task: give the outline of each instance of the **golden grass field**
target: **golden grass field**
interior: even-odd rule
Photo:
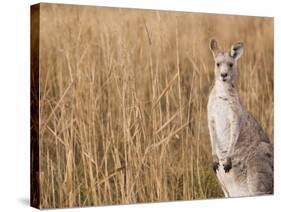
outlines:
[[[40,208],[120,204],[213,198],[224,197],[212,169],[211,149],[209,139],[206,110],[209,92],[213,84],[213,58],[209,48],[209,39],[216,38],[224,49],[228,49],[234,42],[243,41],[245,45],[245,53],[239,61],[239,77],[238,86],[243,104],[250,110],[265,129],[273,143],[273,19],[269,18],[160,11],[62,5],[40,4],[40,132]]]

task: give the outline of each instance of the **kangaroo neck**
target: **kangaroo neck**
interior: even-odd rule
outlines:
[[[215,85],[216,96],[218,97],[222,97],[237,96],[238,94],[236,89],[234,83],[230,82],[224,82],[220,80],[216,80]]]

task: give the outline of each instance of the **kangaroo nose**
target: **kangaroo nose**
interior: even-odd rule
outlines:
[[[221,73],[221,77],[225,78],[227,75],[227,73]]]

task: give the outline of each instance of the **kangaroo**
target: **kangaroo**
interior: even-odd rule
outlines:
[[[273,146],[270,142],[266,133],[251,113],[247,111],[241,103],[236,86],[237,74],[238,74],[237,61],[243,55],[244,46],[242,41],[232,45],[230,50],[226,51],[221,50],[216,39],[211,39],[209,46],[214,58],[215,64],[215,82],[209,96],[208,105],[208,125],[212,150],[213,164],[213,169],[218,179],[224,193],[225,197],[236,197],[269,194],[273,194]]]

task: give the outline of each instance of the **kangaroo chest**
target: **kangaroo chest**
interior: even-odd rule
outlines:
[[[231,139],[231,118],[234,112],[233,107],[231,104],[231,100],[225,97],[217,97],[215,101],[214,102],[212,111],[214,119],[215,129],[216,134],[218,139],[216,147],[216,151],[219,157],[220,158],[224,158],[230,145]]]

